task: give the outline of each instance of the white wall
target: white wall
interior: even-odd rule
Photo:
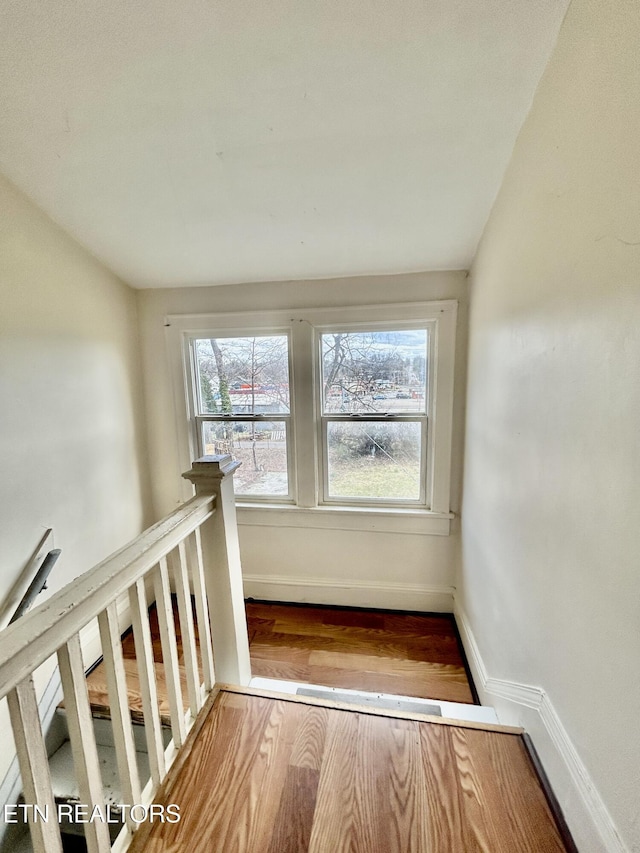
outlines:
[[[50,579],[49,594],[83,572],[140,532],[145,522],[146,458],[142,451],[143,425],[135,293],[98,263],[4,179],[0,177],[0,555],[0,600],[4,597],[47,527],[54,528],[54,545],[63,551]]]
[[[138,292],[142,337],[153,497],[156,515],[160,516],[172,510],[182,499],[174,401],[165,344],[164,317],[169,314],[321,307],[420,301],[448,298],[459,299],[453,450],[452,509],[459,510],[466,345],[467,299],[466,274],[461,271],[314,281],[266,283],[212,287],[147,290]],[[240,535],[247,594],[278,599],[410,608],[451,609],[458,535],[457,520],[449,537],[442,536],[249,525],[240,513]]]
[[[63,549],[41,601],[139,533],[150,518],[146,459],[143,448],[144,428],[135,293],[98,263],[0,175],[0,601],[3,601],[47,528],[54,528],[51,546]],[[0,758],[0,804],[13,801],[20,788],[11,744],[5,741]],[[56,704],[55,677],[46,689],[55,661],[49,660],[37,671],[35,679],[43,714],[49,719]],[[0,727],[6,736],[10,730],[5,700],[0,703]]]
[[[542,688],[537,742],[582,850],[640,850],[640,571],[640,212],[640,8],[635,0],[574,0],[521,134],[472,269],[461,576],[458,605],[476,642],[481,663],[494,687],[526,704],[527,692],[518,682]],[[530,710],[508,701],[506,713],[526,720]]]

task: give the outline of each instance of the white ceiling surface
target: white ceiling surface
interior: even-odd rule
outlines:
[[[135,287],[192,285],[468,267],[565,12],[568,0],[224,0],[2,0],[0,7],[0,169],[70,234]]]

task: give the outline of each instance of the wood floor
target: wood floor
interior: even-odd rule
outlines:
[[[180,806],[180,822],[142,825],[131,853],[213,853],[458,853],[556,853],[566,851],[519,735],[499,733],[479,724],[434,723],[332,708],[293,697],[285,701],[223,690],[196,735],[188,741],[182,766],[173,768],[156,802]]]
[[[266,604],[248,602],[246,607],[249,633],[252,670],[254,675],[342,688],[357,689],[464,703],[474,702],[452,616],[446,615],[426,616],[314,607]]]
[[[335,687],[388,693],[471,704],[473,700],[452,616],[423,616],[317,607],[305,607],[248,602],[246,607],[253,675]],[[134,636],[130,633],[123,638],[122,645],[132,719],[143,723],[142,704],[135,655]],[[161,718],[166,725],[170,724],[169,710],[156,610],[153,606],[149,612]],[[89,696],[94,716],[109,716],[109,701],[104,668],[101,663],[87,677]],[[178,615],[175,611],[178,652],[182,662],[182,647]],[[184,676],[182,680],[183,698],[187,696]]]

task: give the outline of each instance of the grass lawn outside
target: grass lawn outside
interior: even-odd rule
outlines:
[[[417,461],[413,462],[398,463],[388,459],[377,457],[359,457],[340,460],[339,465],[330,466],[330,497],[380,498],[420,500],[420,470]]]

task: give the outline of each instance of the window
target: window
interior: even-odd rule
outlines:
[[[425,503],[426,482],[427,410],[427,328],[362,330],[354,331],[342,328],[320,333],[320,399],[322,428],[323,492],[326,502],[403,502],[421,505]]]
[[[235,487],[237,495],[290,498],[290,485],[288,453],[290,423],[288,334],[274,334],[239,337],[221,337],[195,338],[192,343],[196,382],[196,414],[197,442],[200,455],[230,454],[243,463],[236,476]]]
[[[177,418],[183,471],[195,456],[228,452],[243,463],[236,474],[235,487],[241,509],[298,510],[319,519],[335,512],[352,519],[373,512],[386,516],[439,517],[448,521],[456,302],[443,302],[304,311],[225,314],[166,318],[174,370],[174,386],[183,416]]]

